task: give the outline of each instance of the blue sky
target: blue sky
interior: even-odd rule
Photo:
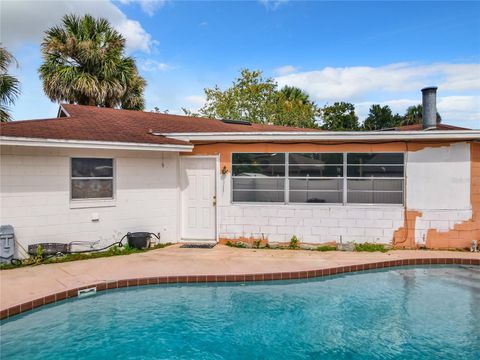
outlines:
[[[420,88],[424,86],[439,85],[439,110],[445,122],[480,129],[480,2],[303,2],[296,1],[190,2],[134,0],[101,1],[2,1],[2,42],[16,55],[21,67],[15,71],[22,82],[22,94],[13,111],[14,119],[42,118],[55,116],[58,105],[50,102],[43,93],[37,71],[41,61],[39,46],[43,30],[56,24],[65,12],[106,17],[127,38],[128,52],[136,58],[141,74],[149,81],[146,91],[147,111],[155,107],[179,114],[183,106],[195,110],[203,103],[203,87],[228,86],[242,68],[260,69],[283,85],[288,84],[303,87],[320,106],[337,101],[355,102],[360,119],[364,118],[371,103],[387,104],[402,114],[407,106],[421,102]]]

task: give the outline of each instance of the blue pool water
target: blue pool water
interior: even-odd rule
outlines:
[[[215,284],[150,286],[111,291],[86,298],[67,301],[18,316],[2,323],[0,327],[1,343],[0,354],[3,359],[298,359],[480,359],[480,267],[439,267],[399,268],[384,271],[366,272],[315,280],[240,284]]]

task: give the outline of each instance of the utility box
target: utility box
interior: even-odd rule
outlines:
[[[14,231],[13,226],[9,225],[2,225],[0,228],[0,263],[9,263],[13,259],[15,251],[15,244]]]

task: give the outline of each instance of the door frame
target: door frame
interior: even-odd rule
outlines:
[[[178,178],[178,183],[179,189],[178,194],[179,208],[178,206],[179,222],[179,242],[188,242],[195,241],[195,239],[188,239],[183,237],[183,224],[185,219],[183,217],[183,196],[181,186],[182,181],[183,181],[182,177],[183,175],[181,170],[183,166],[182,161],[185,159],[213,159],[215,164],[214,189],[214,195],[216,198],[216,205],[214,209],[214,219],[215,223],[214,228],[215,235],[214,236],[214,240],[217,244],[219,242],[218,221],[218,212],[217,210],[219,202],[218,193],[219,195],[219,188],[220,180],[219,176],[220,172],[220,155],[179,155]],[[199,240],[202,241],[210,241],[208,240]]]

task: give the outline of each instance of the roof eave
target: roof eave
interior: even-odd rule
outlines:
[[[193,149],[193,145],[166,144],[135,143],[100,141],[78,140],[50,139],[36,138],[0,136],[0,145],[22,146],[41,147],[68,148],[97,149],[120,150],[153,151],[176,152],[191,152]]]
[[[433,132],[411,131],[367,131],[363,132],[357,131],[346,131],[330,132],[326,131],[318,132],[259,132],[237,133],[214,133],[153,133],[153,135],[166,136],[179,140],[188,141],[373,141],[399,141],[444,140],[480,140],[480,130],[441,130]]]

